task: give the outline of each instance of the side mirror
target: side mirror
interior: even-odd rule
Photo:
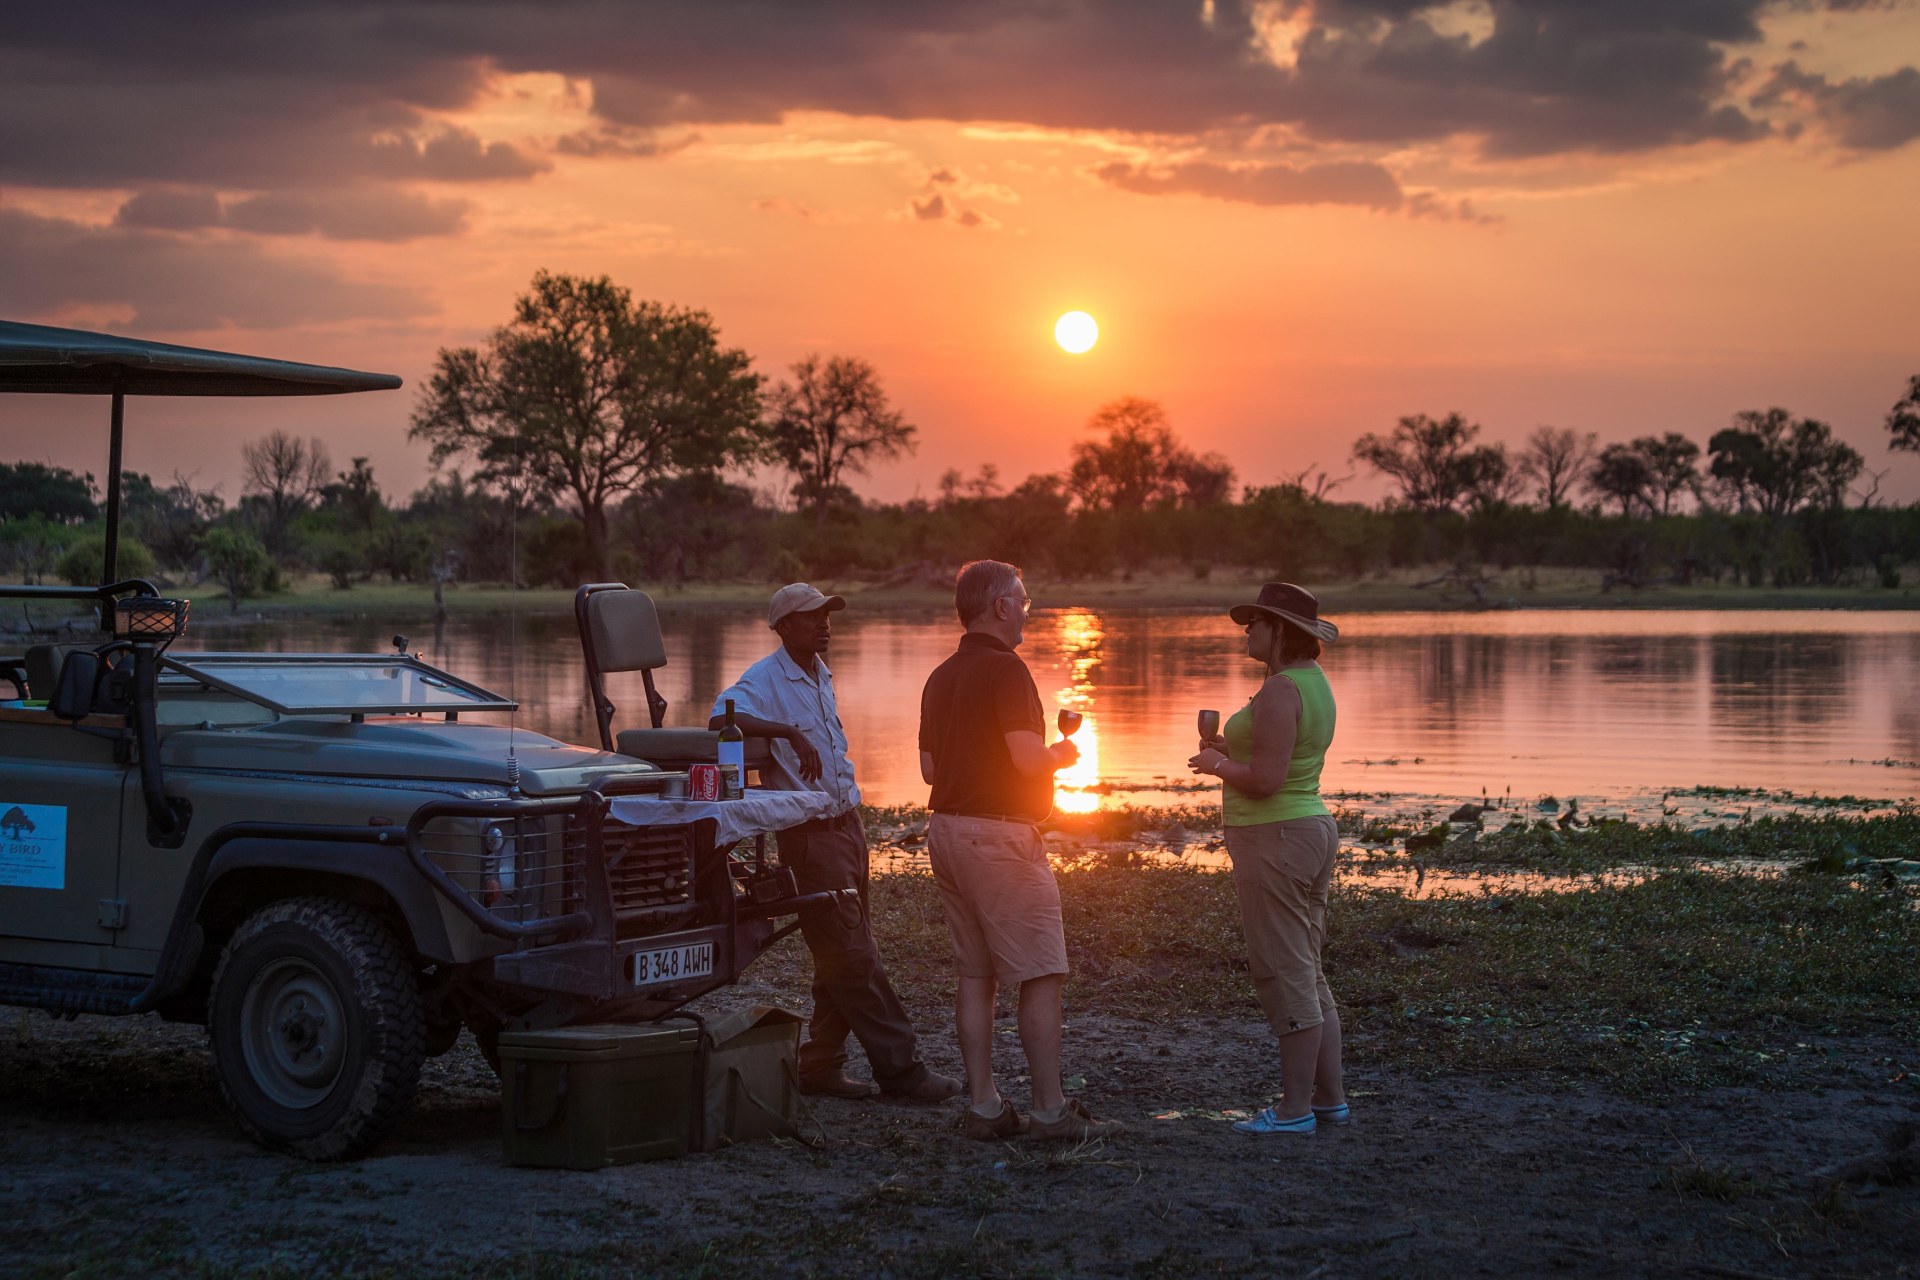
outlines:
[[[62,665],[53,695],[48,702],[48,710],[58,718],[76,721],[92,713],[95,694],[104,666],[98,654],[83,650],[69,653]]]
[[[56,717],[76,721],[90,714],[125,715],[132,705],[134,689],[132,673],[111,663],[98,651],[78,650],[67,655],[48,708]]]

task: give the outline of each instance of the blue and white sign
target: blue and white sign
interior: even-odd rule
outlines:
[[[67,846],[67,809],[63,806],[14,804],[0,799],[0,887],[64,890]]]

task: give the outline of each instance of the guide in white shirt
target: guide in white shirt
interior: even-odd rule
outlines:
[[[852,1098],[871,1096],[877,1084],[851,1078],[845,1072],[849,1033],[861,1041],[880,1091],[912,1101],[941,1102],[959,1093],[959,1081],[930,1071],[921,1060],[910,1019],[887,976],[871,931],[868,910],[868,852],[856,785],[830,673],[823,659],[832,637],[831,614],[845,608],[845,600],[797,582],[777,590],[769,606],[769,624],[780,637],[781,647],[749,668],[716,698],[710,728],[724,723],[726,701],[733,700],[736,724],[748,737],[770,738],[777,763],[802,786],[833,797],[830,816],[779,831],[778,850],[802,894],[851,887],[859,889],[859,914],[829,904],[800,912],[801,930],[814,959],[813,1012],[796,1068],[804,1092]]]

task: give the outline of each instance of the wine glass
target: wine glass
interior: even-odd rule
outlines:
[[[1083,722],[1083,716],[1081,712],[1064,708],[1060,708],[1057,713],[1057,724],[1059,731],[1063,737],[1071,737],[1081,726]]]
[[[1200,735],[1200,746],[1203,750],[1210,745],[1212,739],[1218,735],[1221,723],[1219,710],[1204,709],[1197,712],[1197,728]]]

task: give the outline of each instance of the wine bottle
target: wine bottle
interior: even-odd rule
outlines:
[[[741,798],[744,788],[744,734],[735,722],[735,701],[728,698],[725,702],[725,721],[718,733],[717,759],[722,775],[723,798],[731,799]]]

